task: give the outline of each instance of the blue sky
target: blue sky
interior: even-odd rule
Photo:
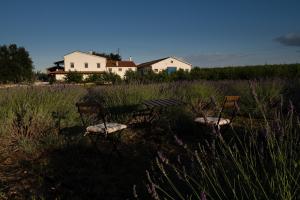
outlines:
[[[135,62],[139,63],[167,56],[175,56],[186,59],[194,65],[203,67],[281,63],[291,63],[300,62],[300,0],[244,0],[234,1],[228,0],[224,1],[178,0],[169,1],[165,0],[118,0],[112,1],[80,0],[28,0],[24,1],[14,0],[0,0],[0,28],[0,45],[15,43],[20,46],[24,46],[29,52],[33,60],[36,69],[41,70],[52,65],[54,61],[62,59],[65,54],[77,50],[83,51],[114,52],[119,48],[123,59],[127,59],[131,55]]]

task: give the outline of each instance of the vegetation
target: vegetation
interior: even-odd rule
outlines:
[[[65,79],[66,82],[69,83],[79,83],[83,81],[83,76],[82,74],[75,71],[74,72],[72,71],[71,73],[71,71],[67,73]]]
[[[45,81],[44,82],[51,80],[50,79],[49,75],[40,71],[37,71],[35,74],[35,80],[41,81]]]
[[[150,174],[148,172],[148,185],[149,191],[153,199],[244,199],[298,199],[300,187],[299,183],[300,169],[299,165],[300,161],[299,148],[300,137],[299,134],[299,123],[294,123],[300,119],[295,115],[292,104],[287,113],[283,114],[282,110],[279,106],[272,124],[267,120],[261,122],[258,127],[248,126],[243,130],[234,131],[230,136],[230,140],[223,137],[227,135],[212,131],[211,133],[215,138],[216,146],[207,148],[204,143],[199,143],[199,147],[194,149],[190,148],[181,140],[175,136],[176,141],[182,148],[184,153],[178,155],[177,161],[171,161],[160,151],[156,160],[156,169]],[[256,103],[261,106],[261,101]],[[213,157],[209,155],[214,152]]]
[[[122,80],[120,76],[116,74],[109,72],[105,72],[101,74],[93,74],[88,77],[85,81],[86,82],[93,82],[97,84],[98,84],[102,85],[100,84],[114,83],[112,84],[120,83]]]
[[[236,67],[212,68],[204,68],[194,67],[189,73],[183,70],[179,70],[170,74],[165,71],[159,73],[155,73],[151,71],[145,74],[141,74],[140,72],[136,71],[127,71],[125,75],[125,83],[156,83],[161,82],[184,81],[207,80],[243,80],[266,79],[294,79],[300,77],[300,64],[283,64],[281,65],[264,65]]]
[[[0,197],[6,199],[134,199],[235,199],[299,199],[300,157],[300,145],[298,115],[300,107],[299,79],[287,80],[275,79],[252,82],[238,80],[232,81],[180,81],[168,83],[143,84],[135,83],[110,86],[83,87],[66,84],[38,87],[9,88],[0,90],[0,178]],[[122,108],[131,105],[140,105],[145,99],[176,98],[186,102],[186,106],[165,110],[157,121],[150,126],[143,125],[127,129],[122,135],[120,149],[123,155],[121,159],[112,153],[109,170],[104,167],[105,160],[110,156],[110,148],[104,143],[100,145],[104,148],[100,157],[87,138],[82,136],[84,131],[75,105],[77,101],[89,99],[102,99],[106,106]],[[194,117],[199,116],[198,108],[212,97],[218,106],[225,95],[241,95],[240,112],[232,127],[220,137],[218,133],[197,126],[193,121]],[[114,120],[125,123],[132,118],[130,113],[122,118],[111,116]],[[215,135],[215,147],[206,144]]]
[[[190,75],[193,80],[201,79],[210,80],[248,80],[258,79],[277,78],[299,78],[300,74],[300,64],[283,64],[279,65],[268,65],[246,66],[235,67],[213,68],[194,68]]]
[[[118,54],[110,53],[111,54],[101,53],[93,52],[93,55],[95,55],[107,58],[107,59],[112,60],[121,61],[122,59],[122,57],[117,53]]]
[[[33,64],[29,54],[24,47],[19,47],[18,48],[16,44],[12,44],[8,46],[6,45],[0,46],[0,82],[5,83],[17,83],[27,81],[31,81],[33,77]]]

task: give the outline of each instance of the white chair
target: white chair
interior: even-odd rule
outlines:
[[[121,155],[117,147],[120,140],[121,132],[128,127],[124,124],[113,122],[108,122],[107,119],[108,113],[100,103],[95,102],[91,103],[87,102],[77,102],[76,105],[81,118],[83,124],[85,128],[84,136],[89,136],[90,140],[95,146],[98,151],[98,143],[99,139],[103,139],[103,141],[109,141],[113,146],[112,152],[115,151],[117,152],[119,156]]]
[[[222,126],[229,125],[231,124],[236,115],[238,110],[239,110],[238,103],[240,96],[225,96],[224,101],[222,105],[222,107],[217,116],[206,116],[198,117],[194,119],[195,122],[203,125],[216,127],[219,131]],[[223,116],[225,112],[229,115],[228,116],[227,118],[223,118]]]

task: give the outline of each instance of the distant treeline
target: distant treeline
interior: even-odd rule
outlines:
[[[245,66],[232,67],[214,68],[195,68],[190,72],[191,79],[196,79],[215,80],[219,80],[230,79],[228,80],[245,79],[270,78],[295,78],[300,77],[300,64],[278,64],[274,65],[267,65]]]
[[[259,79],[278,78],[287,79],[292,78],[296,78],[300,77],[300,64],[283,64],[281,65],[268,65],[246,66],[231,67],[215,68],[207,68],[195,67],[189,72],[179,70],[173,73],[169,74],[165,71],[157,74],[153,72],[149,72],[146,74],[141,74],[138,72],[134,72],[130,71],[126,73],[126,77],[125,81],[130,82],[130,81],[149,82],[166,82],[170,81],[191,80],[244,80]]]
[[[66,82],[99,82],[97,83],[106,82],[119,83],[123,82],[130,83],[135,82],[144,83],[163,82],[197,80],[244,80],[263,79],[278,78],[283,79],[287,79],[300,78],[300,64],[280,64],[276,65],[267,65],[245,66],[232,67],[214,68],[207,68],[195,67],[189,72],[181,70],[168,74],[166,70],[159,73],[155,73],[151,71],[143,74],[138,71],[127,71],[125,75],[125,79],[122,80],[119,75],[106,72],[102,74],[94,74],[90,76],[84,80],[82,74],[76,73],[69,73],[66,78]],[[44,74],[36,74],[38,80],[44,80]]]

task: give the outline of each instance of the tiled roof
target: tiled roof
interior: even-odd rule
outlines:
[[[53,71],[60,70],[64,70],[64,67],[60,66],[52,66],[54,67],[45,68],[49,71]]]
[[[136,64],[132,61],[119,61],[111,60],[107,60],[106,67],[136,67]]]
[[[98,74],[105,73],[105,71],[71,71],[72,72],[74,72],[82,74]],[[49,72],[49,74],[66,74],[70,73],[71,72],[70,71],[66,71],[58,70],[60,71]]]
[[[187,64],[191,66],[192,66],[191,64],[183,60],[176,57],[172,57],[174,56],[171,57],[167,57],[151,61],[139,64],[137,67],[138,68],[148,67],[154,64],[169,58],[175,59],[179,61]]]
[[[159,62],[168,58],[170,57],[166,57],[164,58],[163,58],[151,61],[139,64],[137,67],[139,68],[148,67],[146,66],[151,66],[151,65]]]

